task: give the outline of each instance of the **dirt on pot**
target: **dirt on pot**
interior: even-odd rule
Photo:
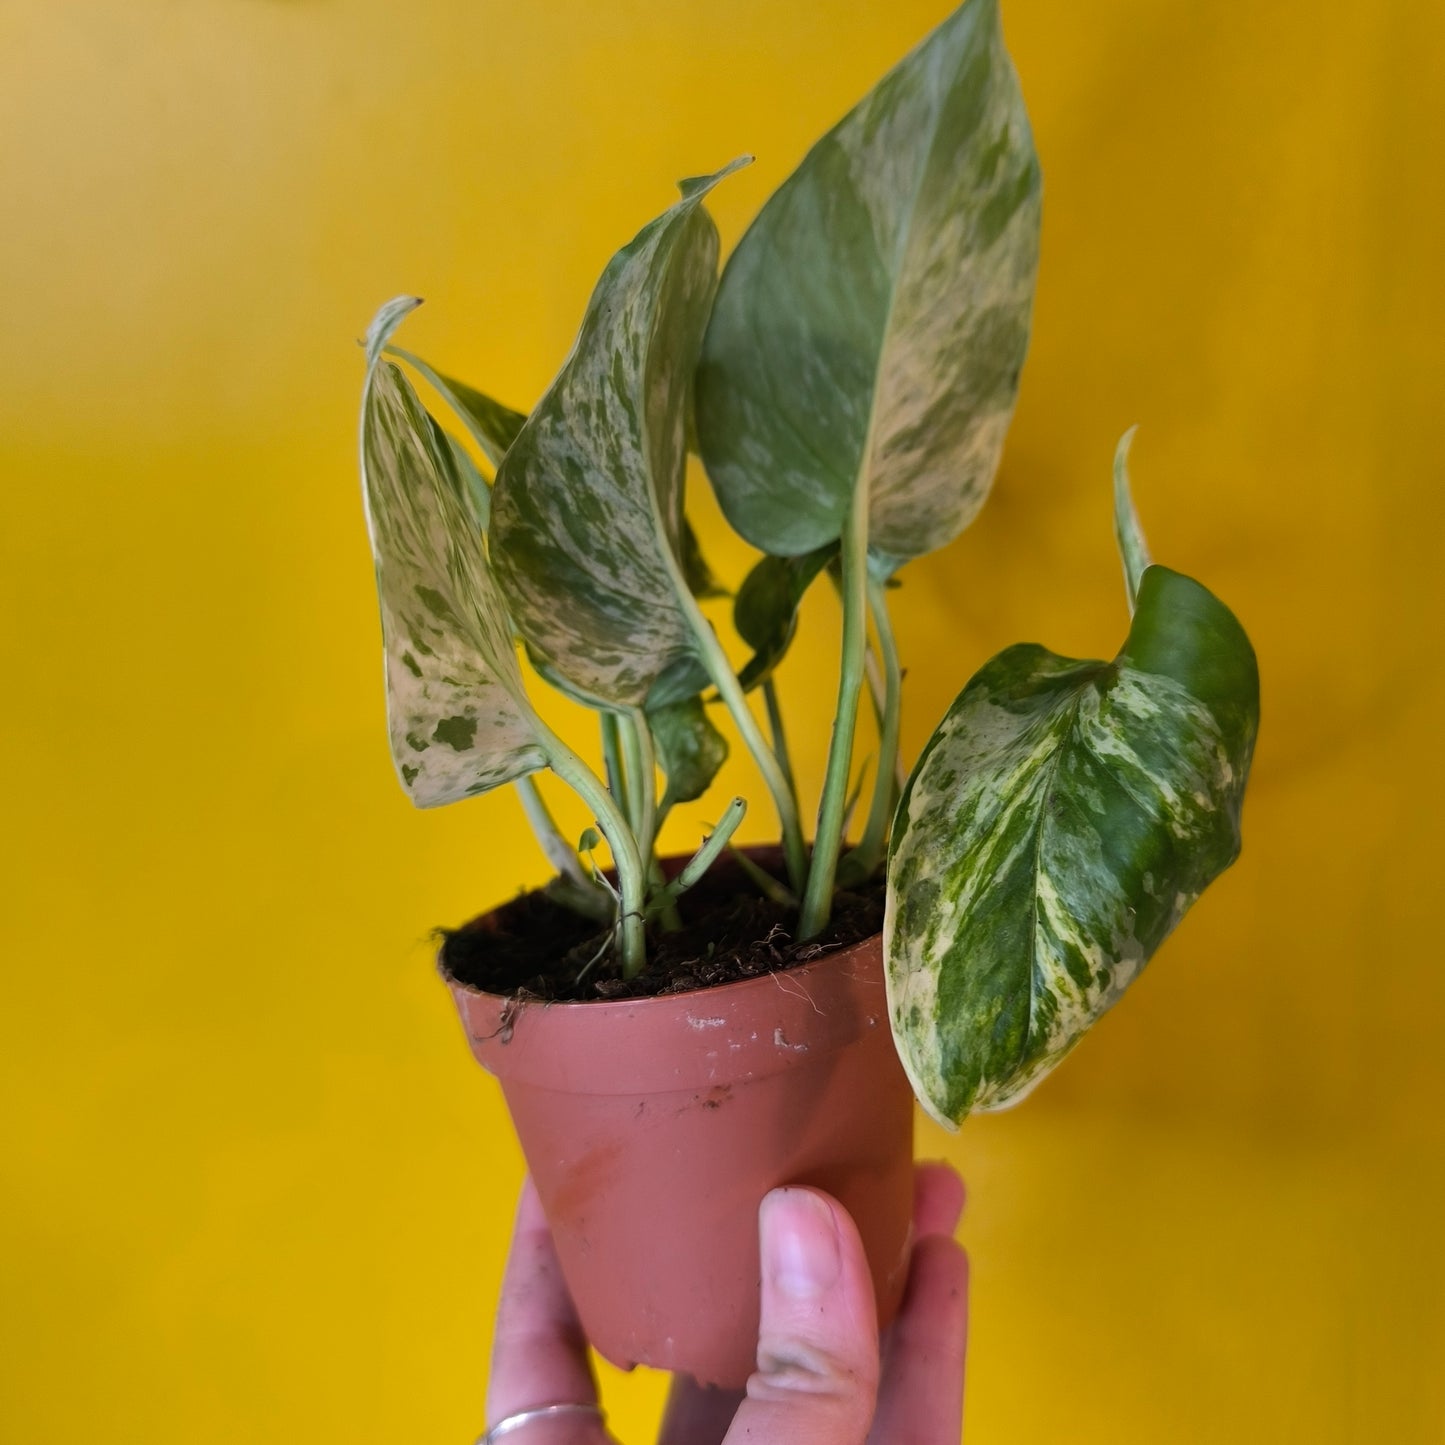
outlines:
[[[679,900],[681,931],[649,930],[647,966],[637,977],[625,981],[611,974],[608,957],[594,963],[607,941],[607,933],[540,890],[524,894],[485,917],[455,930],[442,929],[441,967],[454,980],[487,993],[533,997],[548,1001],[642,998],[706,988],[789,968],[866,939],[882,929],[885,890],[882,880],[836,895],[830,927],[819,937],[800,944],[795,938],[796,910],[764,896],[735,862],[724,859]]]

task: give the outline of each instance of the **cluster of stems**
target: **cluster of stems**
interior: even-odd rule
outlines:
[[[800,942],[818,936],[829,924],[835,888],[866,882],[882,864],[899,787],[898,759],[901,674],[882,583],[868,574],[865,508],[850,513],[834,577],[842,607],[842,644],[837,703],[812,847],[806,844],[783,718],[772,676],[760,688],[768,723],[765,733],[713,629],[690,594],[683,593],[699,657],[770,792],[779,822],[787,883],[783,884],[737,855],[761,888],[799,911],[795,935]],[[680,927],[677,900],[726,849],[747,808],[742,798],[733,798],[692,860],[671,880],[665,876],[656,854],[657,839],[671,804],[666,792],[659,802],[654,744],[645,712],[636,708],[600,713],[605,781],[544,725],[544,745],[551,769],[583,799],[610,849],[616,877],[615,885],[591,860],[598,838],[589,830],[577,845],[566,841],[530,776],[518,784],[526,815],[558,877],[551,891],[566,906],[611,925],[611,939],[623,977],[632,977],[644,967],[647,926],[668,930]],[[879,737],[871,800],[861,837],[847,852],[843,845],[857,791],[849,788],[860,700],[865,684],[870,689]]]

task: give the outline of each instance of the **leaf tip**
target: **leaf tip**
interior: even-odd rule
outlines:
[[[678,182],[679,191],[686,201],[705,195],[722,180],[754,162],[754,156],[750,154],[742,154],[714,173],[684,178]]]
[[[1128,469],[1128,457],[1138,428],[1136,424],[1125,431],[1117,444],[1114,459],[1114,501],[1116,538],[1124,568],[1127,593],[1131,612],[1134,607],[1142,575],[1151,564],[1151,558],[1132,497]]]
[[[411,295],[402,295],[393,298],[379,308],[368,328],[364,344],[368,369],[374,366],[395,331],[404,319],[423,303],[423,298]]]
[[[963,1119],[951,1114],[940,1097],[934,1081],[920,1065],[920,1061],[912,1052],[917,1042],[900,1036],[899,1030],[895,1025],[894,1032],[895,1048],[918,1104],[933,1121],[950,1133],[959,1133]]]

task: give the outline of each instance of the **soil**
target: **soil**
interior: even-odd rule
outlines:
[[[528,893],[457,930],[440,929],[442,970],[459,982],[489,993],[561,1001],[613,1000],[691,991],[783,970],[864,940],[881,931],[884,908],[884,880],[836,894],[831,923],[822,935],[803,944],[795,941],[796,911],[764,896],[735,863],[724,859],[678,901],[683,928],[675,933],[649,928],[646,968],[635,979],[621,980],[607,948],[608,932],[556,902],[543,890]]]

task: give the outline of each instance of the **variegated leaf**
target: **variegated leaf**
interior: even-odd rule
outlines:
[[[544,766],[546,760],[524,692],[505,608],[490,572],[475,503],[448,439],[423,407],[400,369],[379,356],[389,333],[418,302],[400,297],[382,309],[368,337],[369,365],[362,406],[361,453],[364,499],[377,576],[385,652],[388,720],[392,755],[406,791],[420,807],[436,806],[487,790]]]
[[[464,423],[488,461],[494,466],[498,465],[525,423],[525,416],[462,382],[437,371],[416,354],[389,345],[386,352],[405,361],[417,370],[438,393],[443,396]]]
[[[490,487],[464,446],[448,433],[442,432],[445,443],[451,455],[458,474],[462,479],[480,530],[485,533],[489,525],[490,513]]]
[[[1026,349],[1038,250],[1039,173],[1018,83],[1002,42],[996,0],[968,0],[815,147],[759,214],[725,269],[703,349],[696,396],[699,448],[724,510],[736,530],[765,552],[797,556],[837,539],[855,496],[869,506],[871,547],[885,568],[945,544],[968,524],[982,505],[997,467]]]
[[[923,752],[900,804],[890,854],[885,939],[891,1019],[901,1056],[925,1108],[946,1124],[1017,1099],[1047,1073],[1116,1000],[1201,892],[1238,855],[1241,805],[1258,721],[1258,674],[1251,644],[1232,613],[1201,585],[1164,567],[1144,571],[1129,639],[1113,663],[1067,659],[1030,644],[1010,648],[988,663],[968,684]]]
[[[689,588],[682,561],[686,398],[716,280],[717,236],[701,200],[731,167],[709,179],[683,183],[684,198],[645,229],[610,261],[589,303],[573,353],[505,456],[493,490],[492,555],[515,623],[541,667],[566,679],[571,693],[601,705],[643,705],[659,678],[691,671],[696,637],[683,602]]]

